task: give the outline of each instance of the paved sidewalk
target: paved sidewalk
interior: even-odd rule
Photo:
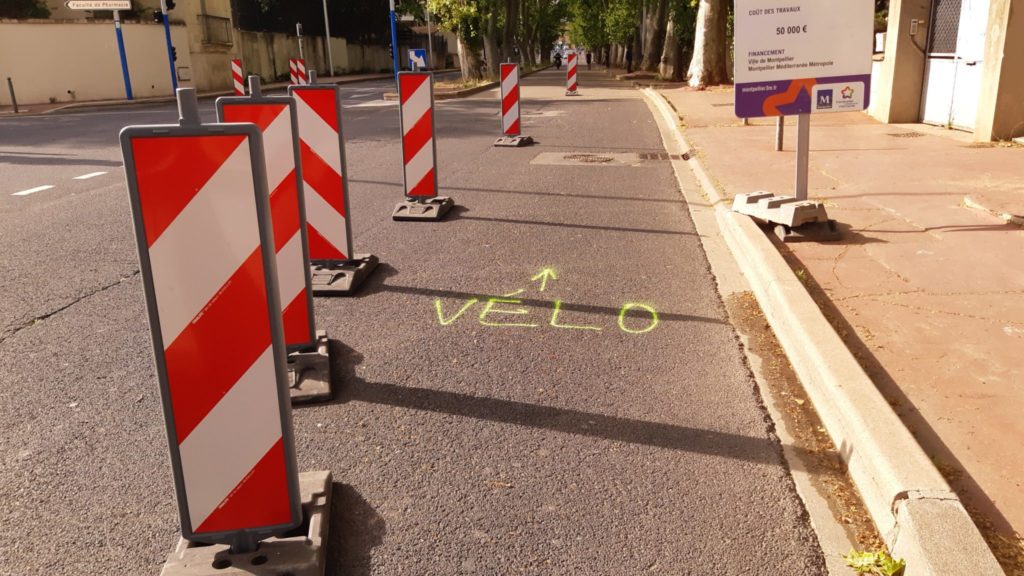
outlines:
[[[832,243],[791,243],[783,250],[853,352],[966,504],[1009,574],[1022,574],[1024,553],[1019,534],[1024,531],[1024,501],[1021,476],[1024,458],[1015,446],[1024,435],[1024,365],[1020,362],[1024,346],[1024,228],[996,214],[1024,214],[1024,150],[1019,146],[972,144],[969,137],[920,125],[885,125],[859,113],[814,116],[812,123],[810,197],[823,201],[843,230],[843,240]],[[748,127],[732,115],[732,89],[696,90],[677,88],[661,90],[680,114],[686,136],[725,196],[760,190],[791,194],[794,176],[795,118],[788,121],[784,152],[774,152],[774,119],[756,119]]]

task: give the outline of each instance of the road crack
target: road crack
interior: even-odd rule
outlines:
[[[45,321],[53,316],[69,309],[79,303],[95,295],[103,292],[133,278],[139,274],[139,270],[137,269],[129,274],[121,277],[115,281],[101,286],[72,300],[68,303],[57,308],[51,311],[35,317],[17,326],[7,334],[0,337],[0,345],[2,345],[8,340],[12,338],[24,330]]]

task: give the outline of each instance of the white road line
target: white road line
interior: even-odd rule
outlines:
[[[52,185],[42,185],[29,189],[18,192],[12,194],[12,196],[26,196],[38,192],[50,189],[55,187]]]
[[[103,175],[107,173],[106,171],[97,171],[99,172],[94,172],[86,174],[79,176],[73,177],[73,179],[78,180],[84,180]]]

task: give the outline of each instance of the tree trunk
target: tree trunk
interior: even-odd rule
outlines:
[[[727,13],[726,0],[700,0],[696,21],[695,37],[693,55],[688,72],[690,85],[696,87],[722,84],[728,82],[728,73],[726,35]]]
[[[482,76],[480,63],[477,50],[467,45],[463,40],[461,34],[456,33],[457,43],[457,49],[462,76],[463,80],[479,80]]]
[[[670,80],[674,82],[678,82],[682,80],[684,76],[683,71],[683,46],[679,41],[675,33],[676,23],[670,18],[666,28],[664,48],[659,69],[659,73],[662,77]]]
[[[640,65],[640,69],[646,71],[657,71],[662,54],[664,41],[667,16],[667,0],[648,0],[648,6],[646,12],[646,16],[643,26],[645,31],[644,38],[643,58]]]
[[[517,35],[518,27],[518,20],[517,18],[519,13],[518,0],[505,0],[505,24],[503,32],[503,40],[502,51],[503,61],[511,60],[512,61],[517,61],[514,49],[516,45],[515,39]]]
[[[487,18],[487,22],[486,29],[483,35],[484,49],[484,56],[487,76],[492,77],[496,76],[501,57],[498,48],[497,36],[498,34],[498,15],[497,10],[491,10]]]

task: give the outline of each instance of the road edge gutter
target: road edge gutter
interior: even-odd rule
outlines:
[[[670,126],[696,180],[716,212],[718,224],[734,258],[749,283],[767,319],[840,454],[874,522],[893,555],[907,560],[906,576],[946,576],[957,573],[978,576],[1000,576],[1004,573],[959,499],[828,322],[816,303],[765,234],[750,218],[733,212],[681,131],[679,118],[664,97],[649,87],[641,93],[665,124]]]

